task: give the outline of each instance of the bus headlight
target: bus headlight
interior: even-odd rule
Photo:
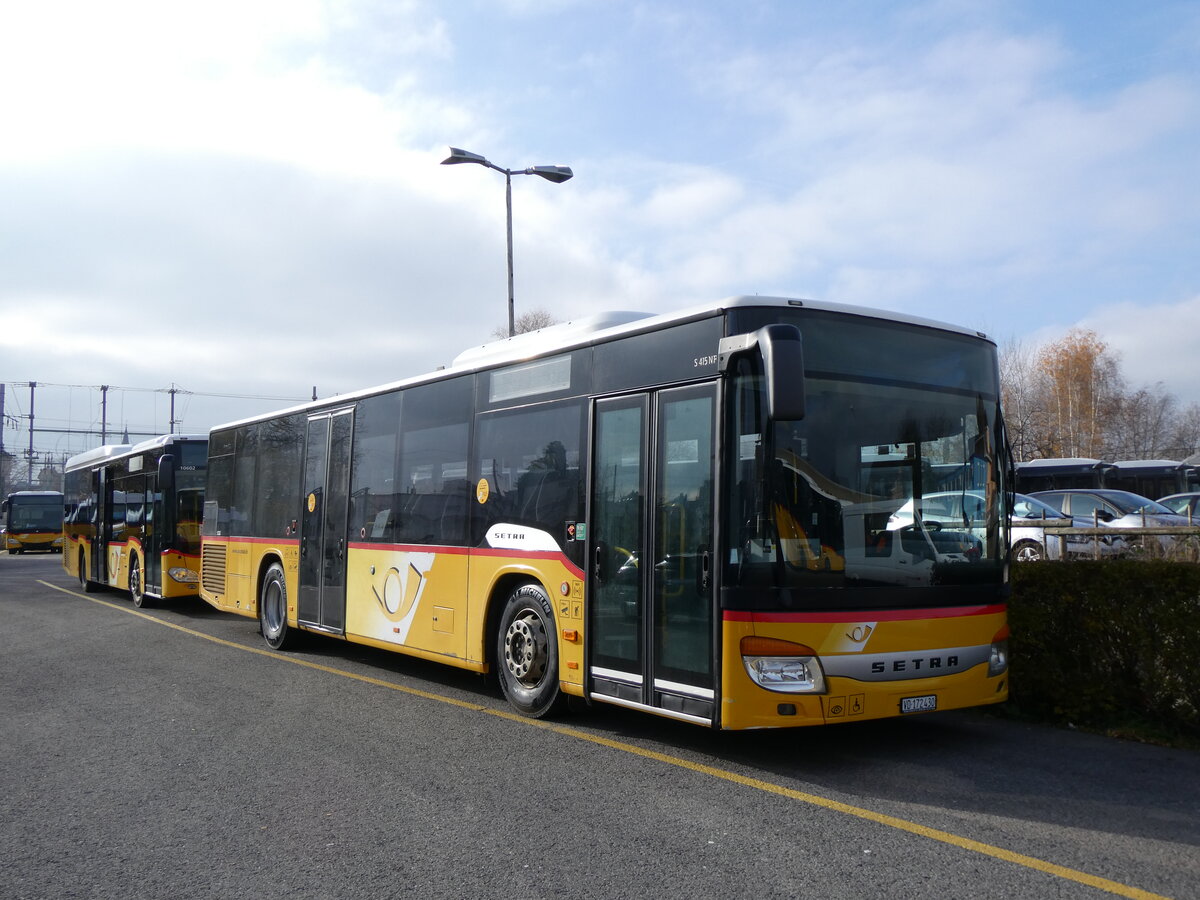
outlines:
[[[179,583],[190,584],[198,583],[199,578],[197,573],[185,567],[173,567],[168,570],[169,576],[175,581]]]
[[[991,644],[988,671],[988,677],[996,676],[1004,673],[1008,667],[1008,648],[1009,628],[1006,626],[995,635]]]
[[[772,638],[746,637],[741,640],[740,649],[747,672],[755,683],[768,690],[791,693],[824,693],[826,688],[822,668],[816,653],[813,649],[804,645]]]

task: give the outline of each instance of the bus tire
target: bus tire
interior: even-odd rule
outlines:
[[[1045,560],[1045,553],[1041,545],[1034,541],[1030,540],[1021,540],[1013,548],[1012,555],[1013,559],[1018,562],[1035,562]]]
[[[81,588],[86,593],[93,593],[99,590],[100,584],[96,582],[89,580],[87,576],[86,559],[85,553],[81,550],[79,554],[78,565],[78,576]]]
[[[553,609],[548,596],[539,583],[527,582],[515,588],[507,599],[500,617],[496,638],[496,666],[500,687],[505,698],[518,713],[533,718],[544,718],[564,706],[564,696],[559,687],[558,644]]]
[[[287,592],[285,574],[281,564],[274,561],[267,570],[263,578],[258,607],[260,630],[267,645],[276,650],[284,650],[294,644],[294,636],[287,620]]]
[[[138,608],[143,608],[151,606],[145,592],[145,588],[139,556],[135,553],[130,555],[128,587],[131,599],[134,606]]]

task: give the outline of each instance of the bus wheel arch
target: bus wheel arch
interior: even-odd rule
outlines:
[[[259,578],[257,604],[260,630],[267,645],[276,650],[283,650],[293,645],[295,636],[294,631],[288,624],[287,611],[288,601],[285,571],[282,563],[278,557],[265,557]]]
[[[499,603],[495,603],[495,628],[489,630],[494,642],[494,668],[501,691],[507,701],[521,714],[533,718],[543,718],[559,710],[565,703],[565,695],[561,692],[558,664],[558,638],[553,608],[549,594],[539,582],[524,577],[507,581],[498,586]]]

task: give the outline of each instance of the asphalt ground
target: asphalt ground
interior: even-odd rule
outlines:
[[[314,636],[294,654],[267,651],[252,620],[213,611],[197,600],[138,612],[121,593],[83,594],[54,556],[0,555],[0,898],[420,897],[971,897],[1200,897],[1200,754],[1021,724],[977,710],[828,728],[725,734],[609,707],[580,708],[547,724],[522,720],[479,675]]]

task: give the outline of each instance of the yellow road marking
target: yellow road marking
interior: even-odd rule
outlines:
[[[316,663],[263,648],[252,647],[220,638],[152,616],[127,606],[87,595],[40,580],[42,585],[220,645],[414,696],[486,714],[524,725],[535,727],[729,782],[907,832],[1121,896],[1138,900],[1171,900],[1161,895],[964,837],[917,823],[700,763],[592,734],[564,725],[527,718],[511,711],[493,708]]]

